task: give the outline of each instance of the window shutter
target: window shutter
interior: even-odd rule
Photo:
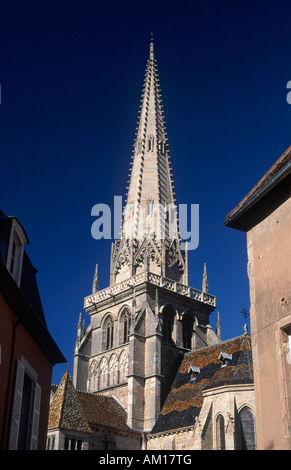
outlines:
[[[17,450],[19,429],[21,412],[22,401],[23,387],[25,368],[21,361],[17,361],[17,368],[16,373],[14,393],[12,413],[10,433],[9,442],[9,450]]]
[[[36,383],[35,385],[34,402],[32,418],[32,425],[31,438],[30,449],[33,450],[37,450],[38,444],[39,419],[40,414],[41,394],[41,387]]]

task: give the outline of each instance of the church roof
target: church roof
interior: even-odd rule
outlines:
[[[94,394],[85,392],[77,391],[77,394],[83,411],[91,429],[94,430],[100,426],[112,428],[116,430],[133,432],[131,428],[127,424],[127,414],[123,407],[112,397],[106,396],[99,394]]]
[[[171,390],[167,397],[157,421],[151,433],[156,433],[193,425],[195,424],[195,418],[199,415],[203,402],[203,392],[213,388],[227,385],[246,384],[253,383],[252,372],[252,363],[250,338],[248,334],[247,334],[201,349],[187,353],[183,359],[173,382]]]
[[[111,428],[117,431],[121,431],[135,433],[127,424],[127,414],[123,407],[112,397],[80,391],[75,389],[71,376],[68,369],[62,379],[60,384],[56,389],[54,385],[52,388],[56,390],[50,406],[49,414],[48,429],[60,428],[91,433],[101,427]]]

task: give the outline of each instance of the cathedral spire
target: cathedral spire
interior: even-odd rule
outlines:
[[[134,146],[133,159],[128,189],[127,200],[127,208],[129,212],[133,205],[136,204],[134,218],[130,217],[130,222],[128,225],[126,215],[123,227],[123,233],[130,235],[132,231],[136,237],[139,234],[142,239],[146,228],[145,217],[151,215],[151,204],[156,206],[159,204],[165,207],[168,204],[174,204],[174,197],[170,167],[167,136],[164,119],[162,102],[157,64],[154,53],[154,44],[152,36],[150,46],[150,54],[147,65],[136,136]],[[140,228],[140,232],[136,231]]]
[[[165,124],[157,63],[154,50],[154,38],[151,34],[149,58],[147,64],[136,135],[134,146],[122,224],[121,239],[115,246],[112,254],[113,268],[116,274],[120,269],[120,260],[128,266],[128,277],[135,274],[137,266],[144,263],[144,256],[143,251],[148,252],[151,259],[151,272],[153,269],[153,260],[158,267],[157,273],[169,274],[166,269],[167,263],[172,266],[176,265],[180,273],[175,280],[182,281],[181,276],[184,271],[184,259],[181,252],[173,184],[168,146],[168,142]],[[133,247],[134,252],[131,251],[129,240],[134,240]]]

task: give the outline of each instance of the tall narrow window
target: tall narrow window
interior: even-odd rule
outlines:
[[[114,325],[112,317],[108,317],[104,324],[104,328],[103,332],[104,336],[104,349],[107,350],[112,348],[113,346],[113,339],[114,329]]]
[[[17,362],[17,367],[15,381],[14,398],[10,428],[9,449],[12,450],[36,450],[38,443],[38,437],[41,395],[41,388],[37,382],[36,384],[36,374],[26,361],[24,363],[22,360]]]
[[[14,230],[13,236],[11,241],[12,245],[11,244],[10,259],[9,270],[12,276],[18,285],[19,285],[21,276],[21,271],[23,252],[23,246],[18,236]]]
[[[216,426],[216,434],[217,446],[217,450],[225,450],[225,433],[224,418],[221,414],[217,417]]]
[[[129,341],[130,325],[130,314],[129,310],[126,309],[122,314],[121,319],[121,344],[127,343]]]
[[[16,263],[16,244],[15,239],[13,239],[12,246],[11,256],[10,267],[10,271],[13,276],[14,272],[14,271]]]
[[[245,406],[239,413],[239,421],[238,425],[239,425],[238,435],[239,439],[238,446],[239,450],[255,450],[255,427],[254,416],[249,407]]]

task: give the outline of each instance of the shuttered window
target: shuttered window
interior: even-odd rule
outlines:
[[[36,450],[38,442],[39,417],[40,413],[41,393],[41,388],[26,368],[24,363],[21,361],[17,361],[13,403],[10,428],[9,447],[10,450]]]

